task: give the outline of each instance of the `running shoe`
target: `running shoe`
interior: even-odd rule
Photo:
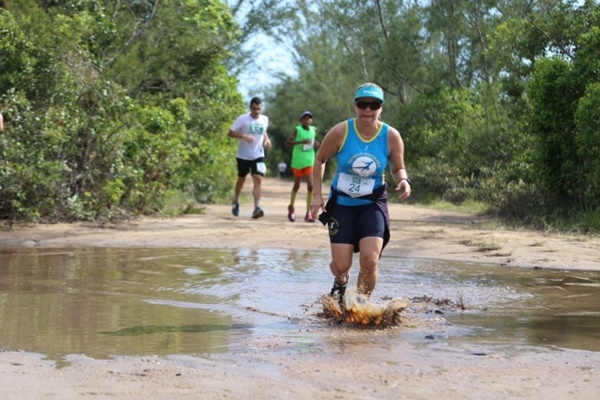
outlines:
[[[262,217],[264,216],[264,212],[263,211],[260,207],[256,207],[253,212],[252,217],[253,219],[257,219]]]
[[[239,203],[237,202],[233,202],[232,205],[232,214],[237,217],[238,215],[239,217]]]
[[[304,220],[306,221],[304,222],[314,223],[315,221],[313,217],[311,211],[307,212]]]
[[[294,222],[295,222],[295,211],[293,206],[291,205],[289,205],[288,208],[288,217],[289,221]]]
[[[340,284],[337,279],[338,278],[334,278],[334,282],[332,290],[331,288],[330,296],[335,296],[336,292],[338,292],[339,296],[339,303],[342,304],[345,291],[349,282],[350,278],[350,273],[346,273],[346,281],[344,284]]]

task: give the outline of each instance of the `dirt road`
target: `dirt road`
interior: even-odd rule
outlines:
[[[309,224],[302,221],[301,217],[294,223],[289,222],[286,216],[292,182],[272,178],[264,180],[262,205],[266,215],[258,220],[251,219],[252,204],[250,181],[245,185],[240,217],[233,217],[228,204],[206,206],[203,215],[189,215],[171,219],[142,218],[138,220],[117,225],[107,224],[101,225],[88,223],[41,225],[14,225],[12,230],[0,232],[0,246],[30,246],[53,247],[86,246],[187,247],[266,247],[290,249],[308,248],[324,250],[329,249],[327,230],[319,223]],[[383,254],[412,258],[454,260],[514,266],[579,270],[600,270],[600,237],[574,234],[556,234],[526,230],[506,229],[495,227],[483,218],[465,214],[434,210],[411,205],[394,203],[390,205],[392,240]],[[305,202],[305,187],[301,187],[296,204],[297,213],[302,216]]]

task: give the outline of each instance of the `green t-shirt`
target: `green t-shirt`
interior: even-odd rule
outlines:
[[[297,169],[302,169],[311,166],[313,166],[315,159],[314,140],[316,135],[316,130],[314,126],[310,126],[307,131],[301,124],[296,127],[296,132],[297,130],[295,141],[301,141],[309,139],[312,141],[308,144],[296,144],[293,148],[291,167]]]

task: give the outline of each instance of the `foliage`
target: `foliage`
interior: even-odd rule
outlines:
[[[223,67],[239,31],[227,6],[218,0],[190,0],[155,2],[124,1],[119,3],[85,0],[40,3],[30,0],[8,1],[0,13],[0,59],[4,70],[0,78],[0,103],[5,120],[5,129],[0,146],[0,215],[6,218],[49,221],[82,219],[113,218],[125,214],[160,211],[166,198],[176,191],[200,189],[202,201],[213,201],[231,190],[222,183],[234,174],[231,158],[234,143],[225,139],[226,128],[242,108],[235,80]]]
[[[600,181],[600,127],[598,122],[600,121],[600,81],[588,86],[584,95],[580,100],[575,115],[575,123],[577,127],[577,133],[575,139],[578,159],[582,160],[580,173],[576,181],[579,186],[578,188],[583,196],[583,206],[585,210],[600,210],[600,188],[598,184]]]
[[[578,171],[581,161],[577,155],[576,148],[576,128],[573,116],[580,94],[578,89],[573,85],[575,76],[572,66],[564,60],[556,59],[538,60],[533,78],[528,87],[532,105],[531,130],[538,138],[538,146],[535,156],[536,169],[541,188],[548,193],[553,193],[554,200],[565,206],[577,199],[577,183],[573,173]]]

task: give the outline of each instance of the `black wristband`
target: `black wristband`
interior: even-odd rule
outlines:
[[[400,181],[401,182],[404,180],[406,180],[411,187],[412,185],[412,183],[410,179],[408,178],[401,178]]]

